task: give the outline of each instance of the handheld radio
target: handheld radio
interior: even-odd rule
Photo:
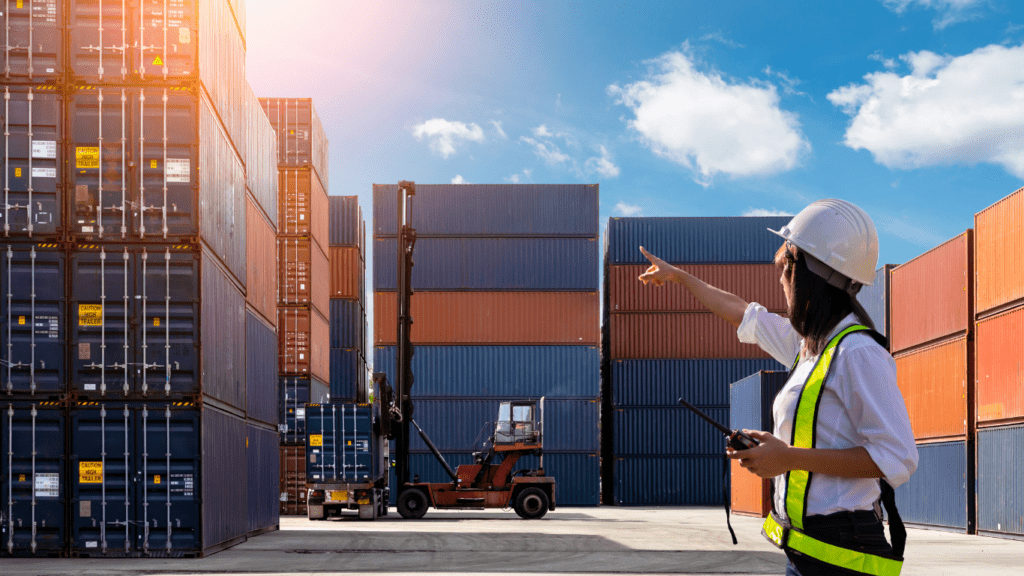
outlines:
[[[732,430],[716,421],[689,403],[684,398],[679,398],[679,403],[695,413],[720,431],[727,437],[729,446],[737,451],[749,449],[758,446],[759,442],[747,434],[739,430]]]

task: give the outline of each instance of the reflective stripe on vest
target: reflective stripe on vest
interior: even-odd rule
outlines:
[[[807,509],[806,502],[812,476],[810,472],[802,470],[791,470],[786,475],[786,498],[785,503],[788,526],[781,525],[770,515],[763,525],[763,534],[776,545],[793,550],[826,563],[865,574],[884,576],[897,576],[900,572],[903,561],[848,549],[820,541],[802,532]],[[798,400],[790,445],[800,448],[814,448],[816,443],[815,431],[822,390],[830,371],[832,359],[841,340],[849,334],[870,329],[862,325],[853,325],[842,331],[831,340],[821,354],[805,384]]]

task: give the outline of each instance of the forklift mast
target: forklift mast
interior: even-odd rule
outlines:
[[[412,197],[416,192],[416,184],[410,181],[400,181],[398,185],[396,210],[397,220],[397,337],[395,393],[401,417],[399,429],[395,435],[395,461],[397,488],[399,492],[409,481],[409,463],[410,429],[414,408],[411,398],[411,390],[414,380],[412,369],[412,357],[415,351],[411,341],[411,328],[413,323],[410,304],[412,292],[411,278],[416,232],[412,225]]]

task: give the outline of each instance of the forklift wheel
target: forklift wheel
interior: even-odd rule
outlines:
[[[545,515],[549,508],[549,500],[547,494],[541,489],[534,487],[530,487],[521,491],[516,499],[514,507],[515,511],[521,518],[528,519],[539,519]]]
[[[425,494],[421,491],[417,489],[407,489],[400,494],[397,501],[397,506],[399,513],[403,518],[410,519],[419,519],[423,517],[427,511],[428,504]]]

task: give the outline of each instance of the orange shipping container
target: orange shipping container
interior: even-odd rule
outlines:
[[[329,314],[330,285],[330,267],[328,257],[316,243],[302,237],[283,237],[278,239],[279,253],[279,304],[287,306],[312,305],[325,316]]]
[[[976,404],[978,425],[1008,423],[1024,421],[1024,306],[978,322],[976,326]]]
[[[415,292],[411,299],[412,341],[418,344],[566,344],[597,345],[599,337],[599,298],[597,293],[577,292]],[[397,320],[396,294],[392,292],[376,292],[374,296],[375,345],[395,345]]]
[[[968,430],[968,403],[972,379],[969,371],[971,364],[969,356],[971,352],[967,338],[963,336],[956,339],[895,356],[898,384],[905,401],[915,439],[964,438]]]
[[[681,311],[703,311],[707,309],[681,285],[672,283],[657,287],[651,284],[645,285],[636,278],[648,268],[643,265],[613,265],[608,272],[610,312]],[[780,270],[772,264],[708,264],[704,265],[684,265],[679,267],[708,284],[739,296],[750,302],[757,302],[770,309],[785,309],[787,305],[780,281]]]
[[[277,284],[278,268],[276,235],[270,223],[251,197],[247,197],[247,220],[246,231],[247,265],[246,302],[253,308],[272,326],[276,326],[277,318]]]
[[[610,348],[612,359],[683,359],[771,358],[756,345],[741,343],[737,337],[736,330],[731,324],[709,312],[686,312],[682,313],[648,313],[612,314],[610,321]]]
[[[330,254],[330,298],[351,299],[363,300],[363,281],[365,274],[365,266],[360,254],[358,247],[341,247],[333,246],[329,248]]]
[[[311,375],[325,381],[329,381],[329,323],[323,316],[307,307],[278,307],[279,369],[282,374],[301,375]]]
[[[310,168],[281,168],[279,172],[279,235],[311,236],[321,246],[328,246],[329,238],[329,202],[327,193],[320,180]]]
[[[751,516],[762,517],[767,517],[771,507],[769,491],[769,480],[760,478],[751,472],[741,467],[738,461],[731,460],[731,508],[734,513]]]
[[[1024,269],[1021,265],[1021,257],[1024,253],[1024,187],[975,215],[976,245],[976,309],[979,314],[1016,302],[1024,298]]]
[[[968,331],[973,321],[973,302],[971,293],[973,230],[968,231],[906,263],[893,269],[890,275],[890,323],[889,336],[891,349],[895,352]]]

